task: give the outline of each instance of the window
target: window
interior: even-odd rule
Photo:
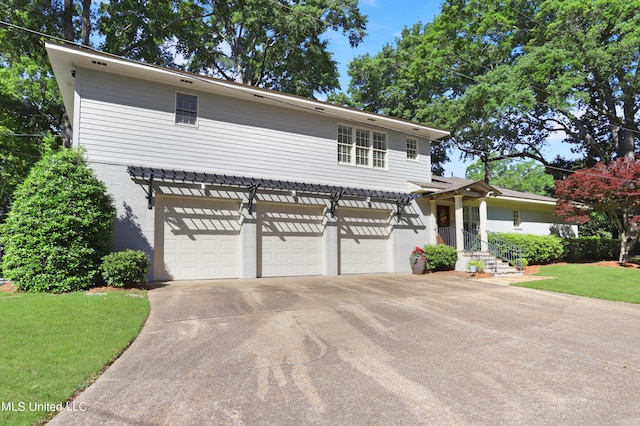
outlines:
[[[407,159],[412,160],[417,160],[418,158],[417,140],[413,139],[407,139],[406,152]]]
[[[386,168],[386,155],[387,151],[386,134],[373,131],[373,168]]]
[[[352,154],[351,154],[353,147],[352,129],[349,127],[338,125],[338,163],[351,164]]]
[[[463,228],[467,231],[477,235],[479,231],[480,225],[480,218],[479,207],[475,206],[463,206]]]
[[[513,210],[513,223],[514,227],[519,228],[521,225],[521,217],[520,210]]]
[[[360,128],[354,128],[343,125],[338,125],[338,148],[337,152],[339,164],[356,165],[355,166],[383,169],[387,168],[387,141],[385,133],[378,132]]]
[[[197,96],[180,93],[176,93],[175,123],[180,124],[184,124],[195,125],[197,118],[197,103],[198,99]]]
[[[369,166],[369,154],[370,146],[369,131],[361,129],[356,129],[356,165]]]

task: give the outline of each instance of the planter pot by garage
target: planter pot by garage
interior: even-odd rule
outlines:
[[[424,257],[416,257],[418,258],[413,259],[415,258],[410,259],[411,266],[413,275],[414,274],[425,274],[426,260]]]

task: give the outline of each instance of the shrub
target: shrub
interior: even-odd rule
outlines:
[[[561,238],[551,235],[547,236],[543,236],[527,234],[505,233],[491,233],[489,236],[489,242],[494,243],[500,238],[508,241],[522,248],[522,257],[527,259],[528,263],[532,265],[539,264],[546,264],[555,262],[561,259],[564,251]]]
[[[484,261],[480,260],[471,260],[467,262],[467,271],[470,271],[470,267],[475,265],[476,269],[476,272],[480,273],[484,272],[485,268],[485,264]]]
[[[150,265],[149,259],[145,253],[139,250],[126,250],[112,253],[103,257],[100,269],[104,281],[108,286],[118,287],[133,286],[140,285],[145,283]]]
[[[46,154],[32,169],[28,177],[15,191],[12,206],[5,223],[0,226],[0,244],[4,245],[2,270],[6,278],[14,282],[20,290],[36,292],[42,291],[59,292],[82,290],[94,284],[99,278],[98,269],[102,257],[109,253],[112,241],[115,210],[111,197],[106,194],[106,188],[87,166],[80,152],[73,150],[65,150],[59,152]]]
[[[457,259],[457,253],[456,249],[447,245],[441,244],[439,245],[428,245],[424,246],[425,257],[426,261],[426,269],[430,271],[435,271],[454,270]]]
[[[570,262],[584,262],[604,260],[617,260],[619,256],[620,244],[620,239],[601,238],[596,236],[585,237],[571,238],[563,240],[564,251],[563,260]]]

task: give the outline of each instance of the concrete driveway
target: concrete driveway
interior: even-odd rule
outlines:
[[[401,424],[576,424],[640,424],[640,306],[595,300],[463,279],[445,275],[371,275],[351,276],[169,283],[149,292],[151,314],[143,330],[131,347],[92,385],[73,402],[78,411],[62,411],[50,424],[174,425],[179,424],[333,424],[340,425]]]

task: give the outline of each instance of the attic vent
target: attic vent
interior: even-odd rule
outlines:
[[[315,107],[315,110],[322,111],[324,111],[324,108],[320,107]]]
[[[184,79],[180,79],[180,80],[182,83],[193,84],[193,81],[188,80]]]
[[[91,62],[96,65],[100,65],[106,67],[107,65],[107,63],[105,62],[93,60]]]

